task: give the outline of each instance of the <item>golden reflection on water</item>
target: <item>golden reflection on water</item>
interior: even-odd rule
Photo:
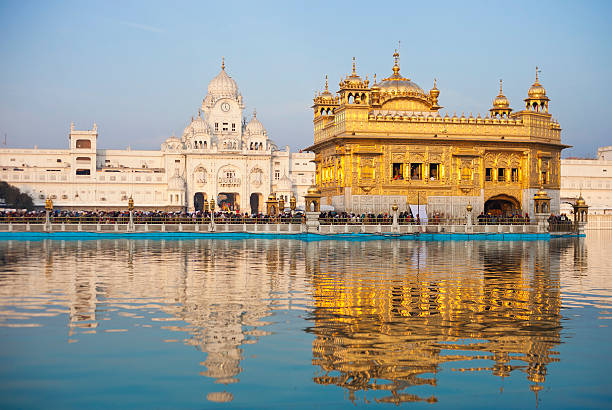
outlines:
[[[44,318],[66,314],[68,343],[78,342],[82,335],[104,332],[125,332],[134,327],[157,327],[177,333],[163,342],[188,344],[206,354],[200,374],[226,386],[223,390],[207,394],[208,401],[223,402],[232,401],[231,385],[239,382],[244,345],[265,342],[273,311],[301,310],[308,316],[306,331],[314,337],[312,348],[313,381],[320,385],[340,385],[354,401],[358,391],[377,390],[386,392],[373,400],[392,403],[419,401],[437,402],[436,394],[421,397],[405,390],[413,385],[437,386],[442,365],[456,373],[482,371],[502,379],[516,372],[524,375],[536,395],[546,380],[549,364],[559,360],[556,349],[561,337],[561,264],[572,267],[574,276],[587,269],[586,249],[581,241],[533,242],[415,242],[411,241],[317,242],[250,240],[131,241],[127,240],[18,242],[0,240],[0,327],[41,326]]]
[[[551,256],[548,242],[477,242],[417,243],[382,242],[373,250],[369,242],[347,247],[340,253],[334,243],[320,243],[320,258],[306,268],[312,270],[315,306],[312,316],[315,324],[307,330],[316,336],[313,345],[313,363],[321,369],[313,378],[316,383],[341,386],[349,391],[349,399],[354,400],[356,391],[383,390],[390,393],[375,401],[393,403],[419,401],[437,402],[435,395],[424,397],[401,392],[411,385],[437,385],[436,375],[443,364],[453,362],[452,371],[487,371],[502,378],[514,371],[523,372],[531,383],[531,389],[537,393],[546,377],[548,364],[558,360],[554,347],[560,343],[560,297],[558,260]],[[370,262],[366,270],[354,263],[366,255]]]

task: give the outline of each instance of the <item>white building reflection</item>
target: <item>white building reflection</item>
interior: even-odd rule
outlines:
[[[267,319],[278,309],[304,309],[306,304],[300,301],[305,293],[303,243],[298,241],[253,240],[242,241],[220,240],[164,241],[132,241],[124,240],[82,241],[0,242],[4,270],[15,269],[19,274],[4,275],[0,295],[5,304],[13,304],[21,309],[42,309],[49,315],[68,313],[69,341],[76,341],[80,333],[96,333],[102,328],[107,332],[129,330],[113,325],[118,316],[137,319],[136,326],[148,326],[152,323],[184,335],[183,342],[196,348],[206,354],[201,374],[225,385],[239,382],[244,345],[257,343],[259,338],[269,333],[261,328],[268,324]],[[12,316],[5,313],[0,320],[27,320],[30,325],[37,314],[26,315],[15,311]],[[28,262],[30,272],[19,269],[19,263],[31,254],[46,255],[42,260]],[[221,391],[208,394],[208,400],[220,402],[231,400],[231,392]],[[96,261],[85,267],[83,261]]]

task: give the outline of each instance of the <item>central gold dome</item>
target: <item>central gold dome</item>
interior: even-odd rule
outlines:
[[[398,63],[399,54],[396,52],[394,53],[395,63],[393,70],[393,74],[389,77],[384,79],[377,85],[381,93],[396,94],[419,94],[426,98],[426,95],[423,89],[409,79],[402,76],[399,72],[400,69]]]

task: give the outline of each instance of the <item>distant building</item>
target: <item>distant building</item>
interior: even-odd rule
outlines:
[[[133,197],[137,209],[202,210],[205,202],[215,201],[218,209],[224,209],[257,212],[265,211],[265,200],[271,192],[283,196],[287,205],[292,195],[296,197],[298,206],[304,206],[303,195],[314,180],[314,155],[310,153],[292,153],[287,146],[282,152],[269,138],[266,130],[255,114],[248,123],[243,117],[244,103],[236,83],[226,72],[222,63],[221,72],[208,84],[208,92],[197,115],[193,117],[180,138],[172,136],[162,143],[160,151],[98,149],[98,128],[95,123],[91,130],[81,131],[70,125],[69,148],[61,150],[23,149],[0,149],[0,178],[32,196],[36,205],[41,207],[48,196],[56,207],[67,209],[127,209],[129,197]]]
[[[399,55],[396,52],[392,75],[377,82],[375,76],[372,82],[357,75],[354,62],[352,74],[341,80],[337,95],[330,93],[326,83],[325,90],[314,97],[314,143],[308,149],[316,153],[316,181],[323,195],[322,202],[347,211],[364,212],[388,212],[395,202],[403,210],[409,205],[426,204],[428,213],[436,212],[448,217],[464,217],[467,204],[472,204],[475,214],[482,211],[500,214],[533,213],[533,196],[542,186],[551,199],[551,211],[559,212],[560,152],[568,146],[561,144],[561,127],[548,111],[549,99],[536,74],[535,81],[528,91],[523,110],[514,113],[501,88],[488,115],[440,115],[439,92],[436,85],[428,92],[400,74]]]
[[[572,209],[570,203],[574,203],[581,194],[589,207],[589,214],[597,215],[602,214],[607,214],[612,215],[612,146],[598,148],[598,154],[596,159],[578,159],[574,158],[561,160],[561,212],[569,214]]]

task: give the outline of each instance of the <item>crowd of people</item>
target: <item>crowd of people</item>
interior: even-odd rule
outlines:
[[[300,212],[285,212],[275,217],[260,213],[250,214],[246,213],[222,211],[216,212],[212,215],[209,211],[180,212],[154,211],[133,211],[133,217],[134,223],[210,223],[211,217],[218,223],[301,223],[304,215]],[[53,210],[50,214],[51,223],[102,223],[106,224],[121,223],[129,223],[129,211],[125,210],[119,211],[108,211]],[[16,223],[44,223],[46,216],[46,211],[42,210],[27,211],[23,210],[0,210],[0,221]]]
[[[514,213],[510,215],[506,215],[489,213],[481,212],[477,217],[477,221],[479,225],[526,225],[530,224],[530,218],[528,213],[522,214],[519,212]]]
[[[53,210],[50,214],[51,223],[129,223],[129,211],[69,210]],[[304,219],[304,213],[287,211],[276,216],[271,216],[261,213],[244,213],[229,211],[217,211],[212,216],[216,223],[302,223]],[[144,211],[138,210],[133,213],[134,223],[209,223],[211,219],[211,213],[207,211],[196,211],[192,212]],[[319,218],[320,224],[374,224],[389,225],[393,223],[393,216],[389,213],[363,213],[359,214],[333,211],[320,212]],[[5,210],[0,210],[0,222],[25,223],[45,223],[45,210]],[[482,212],[477,217],[477,224],[482,225],[497,225],[501,224],[526,225],[530,223],[530,218],[527,213],[523,214],[518,213],[508,216],[497,215]],[[410,210],[398,213],[398,223],[404,225],[426,223],[418,216],[413,216]],[[557,215],[551,214],[548,220],[550,226],[569,226],[573,223],[565,214]],[[442,214],[433,213],[426,222],[431,225],[449,223],[459,224],[459,221],[449,222]]]
[[[393,215],[388,213],[380,213],[376,214],[372,213],[363,213],[359,214],[343,212],[330,211],[320,212],[319,220],[321,224],[374,224],[389,225],[393,223]],[[410,211],[398,212],[398,223],[403,225],[410,224],[420,224],[421,220],[418,214],[415,218]],[[442,222],[438,216],[429,219],[428,223],[433,224]]]

